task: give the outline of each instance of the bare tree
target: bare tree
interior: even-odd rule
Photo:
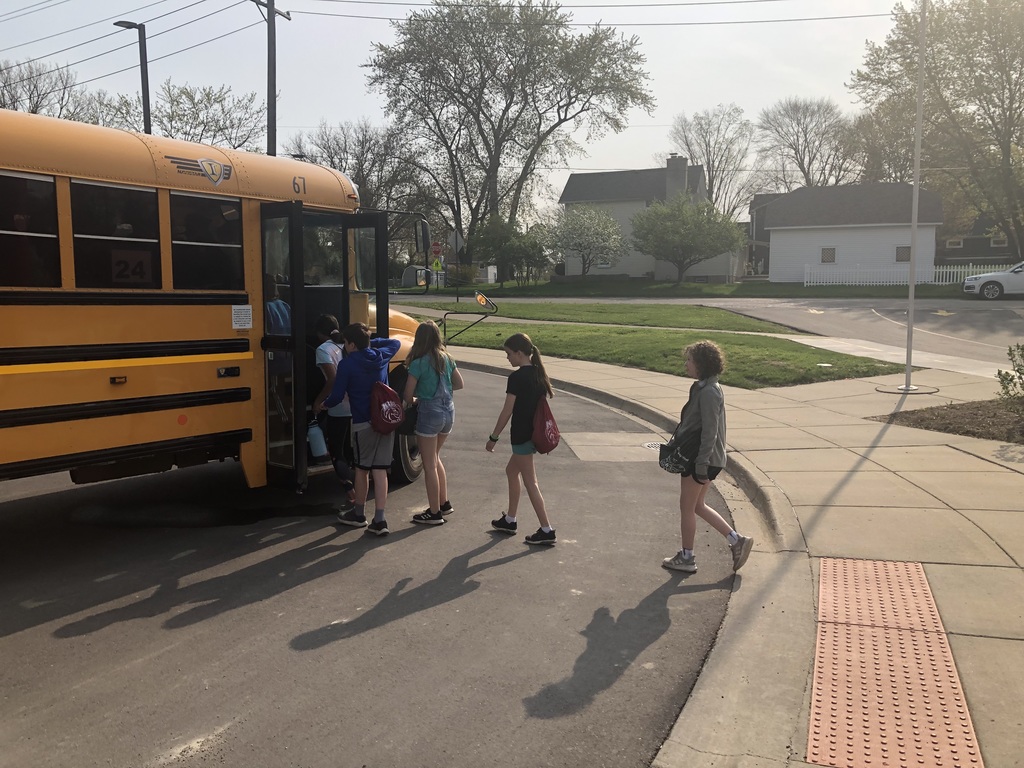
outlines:
[[[761,111],[758,122],[758,144],[774,187],[788,191],[799,187],[838,185],[857,181],[860,174],[860,164],[852,130],[852,122],[831,99],[808,99],[790,96]]]
[[[152,107],[152,125],[154,134],[183,140],[255,152],[261,152],[266,131],[266,105],[252,92],[236,97],[229,86],[206,86],[174,85],[169,78],[161,84]],[[120,94],[112,97],[103,95],[99,110],[99,120],[105,124],[142,133],[144,123],[141,97],[137,94],[129,96]]]
[[[744,118],[743,110],[735,104],[720,104],[713,109],[695,113],[689,117],[684,113],[675,118],[669,136],[673,146],[695,163],[703,165],[709,198],[718,210],[731,217],[744,210],[753,194],[761,189],[763,182],[758,172],[752,150],[754,135],[754,124]]]
[[[409,141],[400,127],[393,124],[374,126],[366,119],[331,126],[324,122],[311,132],[298,134],[284,145],[286,152],[294,157],[338,170],[346,174],[360,190],[360,204],[363,208],[413,211],[425,213],[433,231],[451,226],[444,216],[444,210],[408,151]],[[409,222],[394,216],[389,223],[392,237],[407,229]]]
[[[0,65],[0,108],[75,120],[92,121],[94,114],[92,101],[82,86],[77,85],[77,76],[71,69],[37,61],[16,62],[1,60]]]

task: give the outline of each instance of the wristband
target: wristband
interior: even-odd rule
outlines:
[[[493,442],[497,442],[498,441],[500,436],[497,436],[493,434],[489,435],[489,440]]]

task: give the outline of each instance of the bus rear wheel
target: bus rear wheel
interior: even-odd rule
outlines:
[[[402,483],[410,483],[414,481],[422,474],[423,465],[415,435],[407,435],[397,434],[395,439],[394,458],[392,469],[392,478],[396,481]]]

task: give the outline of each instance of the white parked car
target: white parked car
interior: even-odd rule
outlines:
[[[986,299],[998,299],[1004,294],[1024,294],[1024,261],[1004,271],[982,274],[968,277],[964,280],[962,289],[965,294],[981,296]]]

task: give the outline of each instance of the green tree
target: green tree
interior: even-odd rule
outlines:
[[[605,211],[589,206],[573,206],[558,211],[551,226],[545,230],[544,239],[547,246],[562,257],[575,257],[580,259],[582,275],[587,275],[596,264],[603,263],[614,265],[628,252],[621,228],[616,220]]]
[[[851,118],[844,114],[836,103],[830,99],[816,99],[788,97],[761,111],[757,125],[759,149],[773,187],[790,191],[798,187],[840,185],[854,182],[859,178],[860,166]]]
[[[677,270],[676,284],[680,283],[684,274],[691,266],[726,252],[739,249],[745,243],[742,231],[730,217],[720,212],[708,201],[693,205],[685,195],[681,195],[668,202],[658,202],[634,215],[631,221],[633,230],[633,246],[638,251],[674,265]]]
[[[922,96],[925,125],[923,152],[930,168],[925,179],[929,185],[944,177],[959,189],[977,211],[991,217],[1022,257],[1024,242],[1024,5],[1017,0],[930,0],[926,29],[925,86]],[[901,3],[894,9],[894,27],[883,44],[868,43],[863,66],[854,73],[850,87],[871,109],[892,100],[913,104],[916,98],[920,6],[918,1],[909,12]],[[912,113],[907,113],[906,121],[912,124]]]
[[[384,94],[389,117],[407,129],[411,152],[438,191],[450,223],[472,247],[477,230],[496,214],[514,225],[530,201],[539,167],[560,164],[583,152],[571,133],[583,128],[590,139],[625,129],[628,112],[636,107],[651,112],[655,102],[645,87],[648,79],[637,37],[624,38],[611,28],[598,25],[578,34],[571,29],[570,17],[553,4],[499,0],[434,0],[434,4],[394,24],[394,44],[377,43],[369,64],[369,85]]]
[[[154,134],[188,141],[254,152],[262,151],[266,128],[266,105],[252,92],[236,97],[229,86],[206,86],[174,85],[169,78],[162,83],[151,105],[151,119]],[[141,98],[138,94],[109,96],[99,93],[98,120],[104,124],[142,133],[144,124]]]

